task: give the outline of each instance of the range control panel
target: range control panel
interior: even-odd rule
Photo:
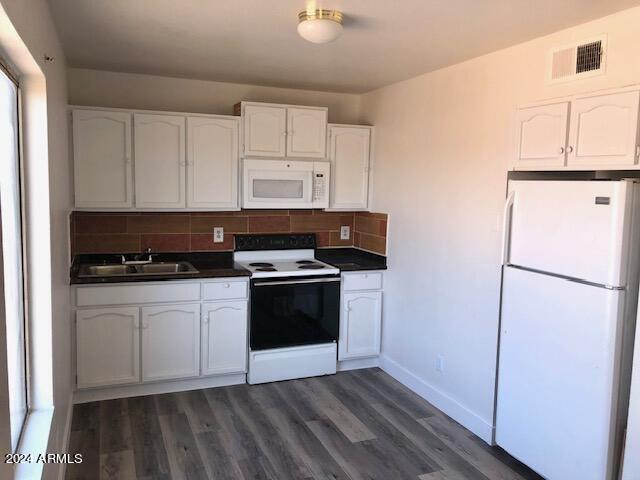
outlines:
[[[301,233],[299,234],[294,233],[290,234],[235,234],[235,251],[275,250],[304,249],[316,249],[316,237],[314,233]]]

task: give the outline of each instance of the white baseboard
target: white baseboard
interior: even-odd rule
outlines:
[[[84,390],[77,390],[74,395],[74,404],[111,399],[176,392],[241,384],[246,383],[246,374],[230,374],[220,376],[200,378],[144,384],[140,384],[102,388],[96,388]]]
[[[343,371],[359,369],[370,368],[379,366],[379,358],[376,356],[367,358],[357,359],[343,360],[338,362],[337,371]]]
[[[445,413],[489,444],[492,444],[494,435],[494,426],[487,422],[481,417],[430,384],[421,379],[415,374],[385,355],[380,355],[380,368]]]

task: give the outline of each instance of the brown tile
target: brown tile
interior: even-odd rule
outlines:
[[[75,234],[75,253],[121,253],[140,252],[140,235],[120,234],[104,235],[98,234]]]
[[[213,234],[213,227],[223,227],[226,233],[240,233],[248,231],[248,217],[232,216],[195,216],[191,218],[191,233],[206,233]]]
[[[389,216],[385,213],[366,212],[362,212],[358,211],[360,212],[355,212],[356,217],[363,217],[376,218],[382,220],[387,220]]]
[[[387,233],[388,223],[387,221],[381,221],[380,226],[380,235],[386,237],[387,237]]]
[[[353,239],[351,238],[347,240],[341,240],[340,237],[340,232],[330,232],[330,245],[333,246],[353,246]],[[353,233],[352,236],[353,238]]]
[[[127,233],[162,233],[166,234],[173,233],[189,233],[190,216],[182,214],[146,214],[142,215],[127,216]]]
[[[344,214],[340,216],[340,222],[341,226],[345,225],[351,227],[351,230],[354,230],[355,220],[355,218],[353,214],[349,215],[344,215]]]
[[[74,216],[75,232],[84,234],[111,233],[126,233],[126,217],[123,215],[82,215],[78,216]]]
[[[317,232],[316,235],[316,243],[319,248],[327,247],[331,246],[331,239],[330,237],[331,233],[329,232]]]
[[[339,231],[341,223],[341,216],[335,215],[315,215],[311,216],[291,216],[291,231],[296,232],[307,232],[330,231]]]
[[[156,252],[171,252],[176,251],[180,252],[189,251],[189,241],[190,239],[188,234],[145,234],[141,236],[141,250],[149,248]]]
[[[241,210],[238,214],[244,216],[289,216],[289,210],[283,209],[249,209],[247,210]]]
[[[291,231],[291,223],[292,217],[284,216],[259,216],[255,217],[249,217],[248,230],[252,233],[287,233]],[[294,218],[312,218],[310,217],[293,217]]]
[[[290,216],[303,215],[312,215],[314,211],[315,210],[309,209],[293,209],[288,211]]]
[[[360,248],[384,255],[386,254],[386,239],[383,237],[368,234],[364,233],[357,233],[356,238],[356,246],[360,247]]]
[[[355,216],[355,230],[359,232],[382,236],[386,236],[386,222],[376,218],[370,217]]]
[[[232,251],[234,247],[233,238],[233,234],[224,234],[224,241],[220,243],[213,243],[213,234],[193,234],[190,236],[191,240],[191,251]]]
[[[238,216],[242,215],[242,211],[216,211],[215,212],[209,211],[195,211],[189,213],[191,217],[206,216]]]

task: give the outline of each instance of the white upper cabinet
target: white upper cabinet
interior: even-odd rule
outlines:
[[[329,125],[329,159],[331,163],[331,183],[329,208],[339,210],[364,210],[368,209],[370,157],[371,127]]]
[[[185,172],[186,168],[185,153],[185,117],[175,115],[144,114],[134,113],[135,176],[135,190],[136,198],[135,205],[139,208],[166,209],[185,208]]]
[[[552,166],[557,167],[565,166],[569,102],[561,102],[545,105],[523,108],[518,111],[516,168],[524,169],[541,168]]]
[[[72,112],[73,125],[75,206],[87,208],[124,208],[132,206],[131,123],[131,114],[127,112],[99,110],[87,110],[79,109]]]
[[[202,375],[241,373],[246,372],[247,352],[247,300],[242,300],[205,304],[203,305],[201,345],[202,353]]]
[[[249,104],[243,105],[244,151],[244,156],[282,157],[286,156],[287,111],[285,107],[279,106]]]
[[[617,93],[576,98],[573,102],[571,118],[568,153],[568,163],[569,167],[602,168],[627,168],[637,166],[638,124],[638,115],[640,90]]]
[[[113,385],[136,383],[140,381],[139,366],[139,307],[124,307],[122,308],[111,308],[80,310],[76,312],[77,384],[78,388],[84,388]]]
[[[161,306],[142,307],[141,321],[142,325],[142,381],[152,381],[199,376],[200,342],[200,304],[176,304]]]
[[[288,107],[287,110],[287,156],[294,157],[324,158],[326,154],[327,108]]]
[[[187,208],[200,208],[212,210],[221,209],[229,210],[238,208],[238,150],[239,142],[238,138],[239,122],[238,118],[220,117],[194,117],[187,117]]]
[[[327,118],[328,111],[327,107],[303,107],[273,104],[242,102],[240,111],[243,119],[243,157],[257,157],[326,158],[326,150]]]
[[[518,170],[612,170],[640,169],[639,155],[640,151],[638,130],[639,122],[640,87],[627,87],[596,94],[580,95],[561,101],[526,107],[518,110],[516,154],[511,168]]]

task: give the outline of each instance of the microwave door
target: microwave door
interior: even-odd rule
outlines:
[[[298,162],[266,161],[247,161],[243,177],[243,208],[286,208],[290,209],[299,208],[312,208],[313,196],[313,173],[310,165],[297,165]]]

